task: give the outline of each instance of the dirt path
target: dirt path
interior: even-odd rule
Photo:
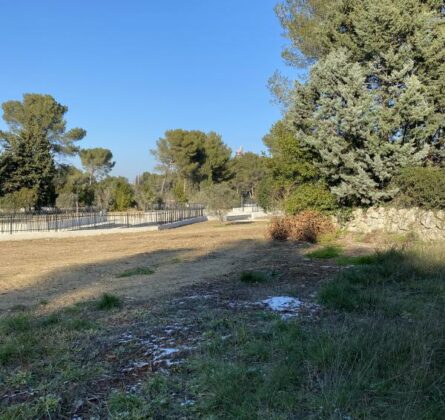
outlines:
[[[168,231],[132,233],[122,233],[89,237],[32,240],[0,243],[0,311],[19,305],[30,305],[46,300],[50,309],[68,305],[81,300],[93,298],[104,292],[116,293],[127,299],[142,300],[174,291],[183,286],[202,282],[241,269],[248,263],[250,255],[254,255],[256,247],[265,245],[265,223],[259,223],[223,226],[218,223],[205,223]],[[134,268],[147,266],[155,269],[155,274],[116,278],[123,272]]]

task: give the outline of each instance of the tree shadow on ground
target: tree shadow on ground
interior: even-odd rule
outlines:
[[[334,264],[309,260],[302,254],[307,245],[288,242],[277,243],[266,240],[244,239],[231,242],[224,246],[211,249],[197,255],[194,248],[188,247],[158,250],[101,262],[66,266],[37,277],[32,285],[9,291],[3,295],[1,309],[6,310],[17,305],[31,306],[44,301],[48,310],[68,306],[80,301],[94,299],[105,293],[111,293],[133,302],[141,302],[177,293],[183,287],[195,285],[199,288],[210,288],[225,279],[238,278],[241,272],[247,270],[263,270],[276,273],[276,287],[284,283],[277,280],[286,278],[289,283],[300,283],[309,289],[306,283],[315,283],[338,269]],[[117,277],[122,273],[148,267],[154,270],[153,274],[137,274],[122,278]],[[241,294],[244,286],[240,285],[236,293]]]

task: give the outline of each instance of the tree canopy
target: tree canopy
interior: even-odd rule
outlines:
[[[111,171],[115,164],[111,150],[103,148],[93,148],[91,149],[84,149],[80,150],[79,154],[81,161],[82,165],[88,174],[90,184],[95,180],[99,180],[108,175]]]
[[[397,190],[391,188],[391,181],[402,167],[430,164],[443,164],[445,136],[445,21],[443,2],[435,0],[384,0],[377,2],[369,0],[337,0],[330,2],[315,0],[287,0],[277,6],[277,12],[291,45],[283,53],[290,64],[301,65],[303,61],[314,63],[307,83],[296,83],[286,118],[286,122],[298,140],[314,157],[314,164],[327,180],[332,191],[343,204],[372,204],[393,198]]]
[[[172,177],[180,178],[183,182],[183,189],[185,194],[187,184],[191,187],[195,187],[202,182],[215,183],[222,182],[230,178],[229,162],[231,155],[231,150],[223,142],[221,136],[213,132],[206,133],[196,130],[191,131],[179,129],[165,131],[165,135],[157,141],[157,149],[152,151],[159,163],[158,168],[163,174],[165,178]]]
[[[69,109],[57,102],[50,95],[25,94],[22,101],[9,101],[2,104],[4,122],[8,125],[9,131],[0,131],[0,144],[3,148],[3,152],[0,157],[1,195],[10,194],[24,188],[36,191],[34,207],[39,207],[53,203],[55,198],[54,184],[55,170],[54,158],[58,155],[74,154],[77,150],[75,142],[83,138],[86,134],[85,130],[77,128],[67,131],[64,116]]]

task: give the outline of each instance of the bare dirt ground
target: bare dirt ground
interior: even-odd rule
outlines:
[[[258,248],[265,245],[265,223],[226,225],[215,223],[205,223],[168,231],[121,233],[86,237],[0,242],[0,311],[19,305],[29,306],[46,300],[48,309],[54,309],[66,306],[82,300],[94,298],[105,292],[115,293],[124,298],[138,301],[163,295],[184,286],[199,283],[246,267],[255,260]],[[155,270],[155,274],[117,278],[120,273],[138,267],[150,267]]]

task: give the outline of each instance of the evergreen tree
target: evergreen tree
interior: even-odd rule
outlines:
[[[7,162],[3,180],[3,194],[10,194],[25,188],[36,192],[36,199],[34,206],[38,208],[54,202],[55,196],[54,180],[55,172],[55,167],[52,153],[51,152],[49,142],[39,136],[28,133],[23,133],[19,141],[12,142],[8,146],[2,157],[2,161]]]
[[[161,192],[164,181],[163,177],[161,175],[148,172],[144,172],[143,174],[136,177],[134,188],[135,190],[135,200],[139,208],[143,210],[148,206],[154,203],[160,202],[162,193]]]
[[[272,175],[277,184],[283,187],[316,179],[320,175],[316,167],[313,162],[314,157],[312,153],[303,147],[292,129],[288,127],[285,121],[281,120],[273,125],[269,133],[263,138],[263,142],[267,147],[271,156],[268,163]]]
[[[423,164],[427,158],[435,164],[443,162],[445,136],[445,41],[443,1],[435,0],[337,0],[330,2],[315,0],[286,0],[277,7],[277,12],[291,44],[284,54],[291,64],[317,61],[306,85],[297,84],[287,120],[301,141],[316,156],[316,164],[328,178],[333,191],[343,202],[369,204],[391,198],[395,193],[388,188],[391,179],[402,166]]]
[[[92,182],[102,178],[108,175],[114,166],[113,156],[112,152],[108,149],[102,148],[93,148],[91,149],[86,149],[80,150],[79,154],[81,161],[82,165],[87,173],[89,177],[89,182],[91,186]]]
[[[62,208],[72,208],[82,206],[90,206],[93,204],[95,197],[95,192],[93,187],[90,183],[89,175],[84,173],[72,165],[58,165],[54,185],[55,183],[57,197],[56,202],[57,207]]]
[[[266,162],[267,158],[251,152],[247,152],[235,157],[232,162],[233,179],[231,179],[230,183],[241,197],[248,198],[255,198],[258,185],[265,175],[266,171]]]
[[[164,178],[163,186],[161,189],[163,195],[167,183],[174,183],[176,195],[180,194],[178,189],[182,187],[182,191],[181,195],[182,199],[186,196],[187,188],[192,189],[197,189],[202,182],[209,183],[219,183],[230,179],[231,175],[229,161],[230,163],[231,150],[223,142],[220,135],[214,132],[206,133],[196,130],[189,131],[180,129],[166,131],[165,136],[157,141],[157,148],[151,152],[156,158],[159,163],[157,169],[163,174]]]
[[[206,136],[203,146],[204,152],[204,161],[200,168],[200,175],[201,179],[210,183],[220,183],[228,180],[232,175],[229,167],[229,163],[231,156],[231,149],[223,143],[221,136],[213,132],[209,132]]]
[[[188,181],[192,185],[201,182],[200,169],[205,160],[204,145],[206,138],[205,133],[196,130],[190,131],[179,129],[165,131],[165,136],[157,141],[157,149],[152,152],[161,164],[166,178],[173,172],[183,180],[183,192],[185,193]]]
[[[383,123],[386,115],[372,90],[367,87],[366,78],[366,71],[360,64],[351,62],[346,51],[341,48],[318,62],[312,70],[310,81],[305,85],[300,85],[295,93],[295,103],[288,115],[288,119],[295,130],[298,137],[316,156],[315,164],[328,181],[332,191],[343,203],[368,205],[393,197],[396,191],[387,188],[393,176],[404,166],[414,166],[420,164],[427,155],[429,148],[424,142],[418,142],[418,138],[412,133],[408,135],[399,129],[389,130]],[[419,93],[415,82],[412,89],[408,87],[399,97],[411,105],[403,110],[410,116],[405,117],[412,121],[413,115],[418,115],[421,120],[429,110]]]

